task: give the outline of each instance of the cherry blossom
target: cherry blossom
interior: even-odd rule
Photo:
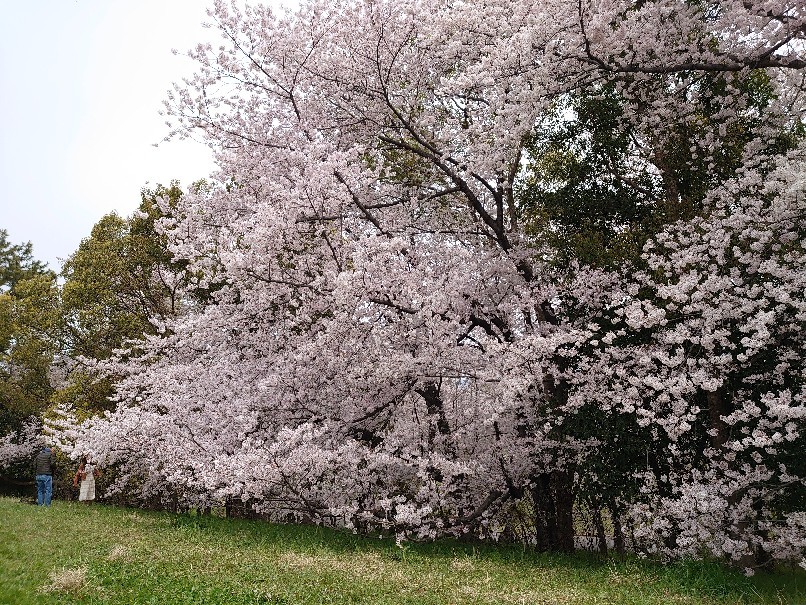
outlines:
[[[609,494],[601,504],[629,524],[636,548],[678,557],[710,551],[746,567],[758,552],[789,561],[803,556],[804,514],[785,504],[803,478],[785,463],[803,442],[804,202],[803,146],[782,155],[775,138],[803,123],[804,7],[795,1],[629,2],[307,1],[293,14],[216,2],[209,15],[223,38],[190,51],[199,71],[171,92],[166,106],[174,136],[202,136],[216,153],[219,169],[205,190],[190,192],[163,224],[172,252],[211,294],[210,305],[190,305],[176,317],[110,366],[119,377],[117,410],[75,427],[75,449],[118,469],[112,491],[138,486],[143,497],[183,497],[189,502],[239,501],[277,519],[297,518],[419,539],[463,532],[499,536],[518,502],[532,502],[539,535],[552,523],[573,529],[572,508],[577,492]],[[676,125],[693,130],[690,153],[715,166],[731,128],[754,128],[732,178],[714,178],[700,208],[660,229],[645,247],[640,265],[608,270],[579,266],[557,268],[551,248],[523,228],[516,192],[527,167],[526,138],[569,94],[596,94],[607,84],[623,99],[623,127],[634,137],[631,165],[655,178],[667,207],[682,203],[669,166]],[[740,82],[754,70],[762,70],[772,93],[763,107]],[[723,91],[702,86],[703,74],[727,74]],[[720,107],[703,121],[705,105]]]

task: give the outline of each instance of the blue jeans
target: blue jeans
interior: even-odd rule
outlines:
[[[52,475],[36,475],[37,493],[37,504],[39,505],[50,506],[52,497]]]

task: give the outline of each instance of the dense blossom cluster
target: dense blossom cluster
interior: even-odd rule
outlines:
[[[745,564],[758,554],[797,561],[804,548],[801,465],[796,452],[804,444],[804,147],[781,153],[779,138],[803,123],[804,6],[779,0],[702,2],[597,0],[585,2],[378,0],[304,3],[297,13],[276,16],[266,7],[239,9],[217,2],[211,14],[223,35],[222,45],[200,45],[193,53],[200,71],[171,94],[168,106],[177,133],[201,132],[218,156],[217,185],[186,195],[164,223],[174,255],[187,261],[212,303],[189,308],[142,344],[143,357],[119,363],[118,409],[79,428],[76,448],[117,469],[114,489],[136,486],[147,496],[178,493],[190,501],[241,501],[271,515],[330,520],[356,529],[383,528],[416,538],[468,531],[496,535],[528,500],[538,537],[565,523],[576,498],[613,513],[639,549],[673,555],[715,553]],[[699,210],[659,228],[636,265],[610,269],[556,266],[551,249],[525,229],[515,192],[527,166],[524,146],[533,129],[569,94],[595,95],[607,86],[622,99],[621,127],[634,139],[633,169],[650,175],[670,208],[683,198],[670,177],[669,141],[685,126],[692,158],[715,165],[727,154],[737,155],[738,173],[712,182]],[[762,115],[750,89],[739,84],[753,70],[763,70],[770,93]],[[725,137],[740,128],[753,132],[741,149],[730,148]],[[704,74],[726,74],[722,88],[703,86]]]
[[[673,554],[697,555],[704,546],[714,554],[740,560],[761,549],[778,557],[794,559],[806,546],[803,510],[786,510],[786,500],[797,502],[803,492],[802,466],[798,458],[806,412],[803,377],[806,259],[802,238],[806,217],[806,167],[799,155],[783,164],[761,182],[755,178],[737,179],[713,194],[709,215],[670,226],[646,247],[647,271],[634,274],[632,292],[643,291],[610,306],[611,316],[587,336],[608,344],[581,355],[589,374],[578,377],[579,363],[573,364],[567,378],[575,386],[566,406],[576,410],[595,403],[600,409],[633,416],[636,423],[663,433],[655,438],[665,443],[665,455],[680,462],[663,473],[648,472],[642,491],[658,495],[634,508],[640,539],[651,539],[654,548]]]
[[[29,465],[32,458],[44,442],[41,436],[42,428],[40,420],[34,417],[28,420],[19,431],[12,431],[0,437],[0,471],[10,468],[17,464]]]

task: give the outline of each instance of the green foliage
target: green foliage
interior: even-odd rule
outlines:
[[[682,74],[600,85],[561,100],[536,128],[526,147],[528,162],[516,191],[521,223],[536,242],[544,244],[560,272],[574,271],[575,264],[619,271],[642,265],[641,252],[647,241],[671,223],[710,212],[707,197],[741,167],[756,164],[766,170],[771,158],[793,148],[804,135],[804,124],[771,114],[769,107],[775,93],[767,72],[758,70],[737,74],[716,73]],[[620,502],[640,502],[638,474],[650,469],[658,479],[661,496],[671,488],[664,480],[673,469],[700,468],[712,438],[705,432],[711,425],[705,393],[695,403],[701,412],[693,428],[677,444],[681,453],[669,457],[669,439],[663,432],[639,426],[637,416],[588,404],[561,424],[556,433],[584,441],[592,439],[606,445],[579,463],[575,487],[577,502],[596,511],[606,509],[618,511]],[[692,108],[654,130],[643,124],[640,109],[626,100],[632,87],[651,86],[680,96],[679,108]],[[590,319],[585,304],[560,295],[556,299],[562,322],[572,323],[582,318]],[[777,455],[793,475],[804,468],[800,442],[782,444]],[[782,512],[802,509],[804,495],[799,486],[782,488],[775,502]],[[769,123],[779,124],[779,136],[760,153],[754,143]],[[762,363],[770,374],[779,358],[771,349],[768,360],[756,359],[747,372],[755,372]],[[649,332],[630,334],[630,344],[639,347],[651,337]],[[605,328],[612,320],[613,308],[603,310],[595,321]],[[765,385],[759,384],[758,399],[763,399]],[[588,345],[592,349],[604,346],[595,340]],[[557,367],[563,369],[563,357],[558,355]],[[638,292],[638,299],[652,294]]]
[[[756,70],[743,74],[705,73],[700,75],[694,86],[683,93],[688,96],[698,95],[697,113],[670,126],[671,136],[656,150],[653,162],[673,183],[674,190],[677,194],[676,204],[663,208],[663,222],[689,217],[700,210],[701,201],[718,185],[734,175],[737,169],[746,162],[742,157],[749,143],[754,140],[759,129],[767,119],[766,112],[774,93],[769,74],[764,70]],[[803,124],[798,122],[789,125],[766,150],[766,158],[791,150],[799,138],[803,137]],[[736,90],[742,93],[746,102],[744,106],[734,107],[739,115],[739,119],[725,123],[724,107],[736,104],[734,95]],[[712,135],[716,145],[707,149],[702,142],[704,132]]]
[[[0,292],[13,291],[17,283],[24,279],[43,274],[48,272],[46,264],[33,259],[32,243],[28,242],[24,244],[13,244],[9,242],[7,229],[0,229]]]
[[[702,213],[705,196],[744,164],[743,154],[765,121],[765,113],[774,94],[767,72],[758,69],[745,74],[703,73],[691,86],[682,88],[681,108],[696,96],[695,111],[668,125],[660,135],[642,134],[626,118],[622,97],[612,84],[563,99],[535,130],[526,146],[529,162],[517,193],[522,222],[534,237],[556,249],[557,264],[564,267],[572,260],[596,267],[615,267],[626,261],[636,263],[645,242],[667,224]],[[759,160],[790,150],[805,135],[803,123],[796,122],[782,131]],[[738,108],[739,118],[726,121],[723,112],[736,89],[746,94],[746,106]]]
[[[164,237],[156,232],[155,224],[163,215],[156,201],[163,196],[175,202],[182,194],[177,183],[173,183],[170,188],[159,186],[153,190],[144,189],[141,193],[141,202],[138,212],[128,219],[124,219],[113,213],[103,217],[93,228],[90,236],[82,241],[77,251],[67,259],[62,272],[65,282],[62,290],[64,314],[70,329],[71,353],[98,359],[108,358],[114,349],[121,347],[128,340],[156,332],[149,318],[167,317],[176,311],[176,287],[172,279],[171,257],[166,248]]]
[[[52,390],[50,377],[52,364],[57,348],[53,338],[59,319],[59,294],[55,276],[43,263],[33,260],[30,244],[10,246],[5,230],[0,230],[0,313],[0,434],[17,429],[26,418],[39,413],[45,408]]]
[[[165,237],[158,232],[156,223],[174,208],[182,193],[178,183],[174,182],[168,187],[160,185],[153,189],[142,189],[140,207],[130,218],[123,218],[113,213],[104,216],[93,228],[90,236],[82,241],[77,251],[68,258],[63,267],[62,310],[65,325],[64,340],[66,353],[72,357],[99,360],[108,359],[116,349],[124,348],[131,342],[158,331],[151,319],[159,320],[174,315],[181,302],[178,298],[183,267],[174,263],[166,245]],[[109,377],[100,377],[88,367],[80,367],[70,375],[69,383],[54,396],[54,403],[70,403],[80,416],[109,408],[113,382]],[[168,203],[165,209],[159,205],[162,199]]]
[[[517,191],[523,222],[529,232],[557,248],[559,263],[566,264],[573,258],[584,264],[604,266],[637,256],[648,232],[647,227],[654,213],[653,202],[662,193],[657,179],[646,172],[635,173],[631,165],[632,143],[628,131],[621,126],[622,108],[616,92],[606,89],[600,95],[567,98],[535,133],[527,145],[530,161],[526,178]]]
[[[713,563],[684,561],[669,566],[635,559],[603,559],[585,554],[573,556],[537,554],[519,547],[472,544],[444,541],[432,544],[411,544],[402,549],[391,540],[364,538],[319,527],[279,526],[262,522],[148,512],[58,501],[48,510],[0,498],[0,601],[24,605],[42,602],[65,604],[172,604],[363,603],[371,604],[512,603],[612,603],[653,604],[678,603],[725,604],[799,603],[806,594],[806,573],[790,570],[748,578]]]
[[[98,375],[89,368],[79,367],[72,372],[64,385],[53,393],[50,399],[51,406],[55,407],[64,404],[74,413],[77,420],[81,421],[102,411],[107,410],[111,411],[114,407],[114,402],[109,399],[114,387],[112,377]]]
[[[185,284],[184,265],[174,262],[167,249],[165,237],[158,232],[157,222],[170,214],[183,193],[177,182],[142,190],[139,210],[127,219],[113,213],[103,217],[64,264],[61,275],[65,283],[59,288],[55,274],[33,258],[31,244],[11,245],[6,231],[0,229],[0,434],[18,429],[29,416],[43,416],[48,408],[62,403],[69,404],[80,419],[110,408],[114,377],[99,375],[90,365],[71,363],[80,360],[106,360],[117,350],[147,334],[157,334],[157,327],[149,320],[170,317],[183,302],[177,294]],[[67,370],[69,375],[54,381],[54,376]]]

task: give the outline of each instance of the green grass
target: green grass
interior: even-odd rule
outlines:
[[[519,548],[444,542],[399,548],[390,540],[363,538],[322,528],[272,525],[266,523],[210,517],[177,516],[95,504],[91,506],[58,501],[48,510],[7,498],[0,498],[0,603],[9,605],[48,604],[170,605],[209,604],[256,605],[304,604],[483,604],[487,603],[538,604],[653,604],[806,603],[806,573],[796,570],[746,577],[712,563],[686,562],[666,566],[636,559],[601,560],[591,555],[560,556],[536,554]]]

